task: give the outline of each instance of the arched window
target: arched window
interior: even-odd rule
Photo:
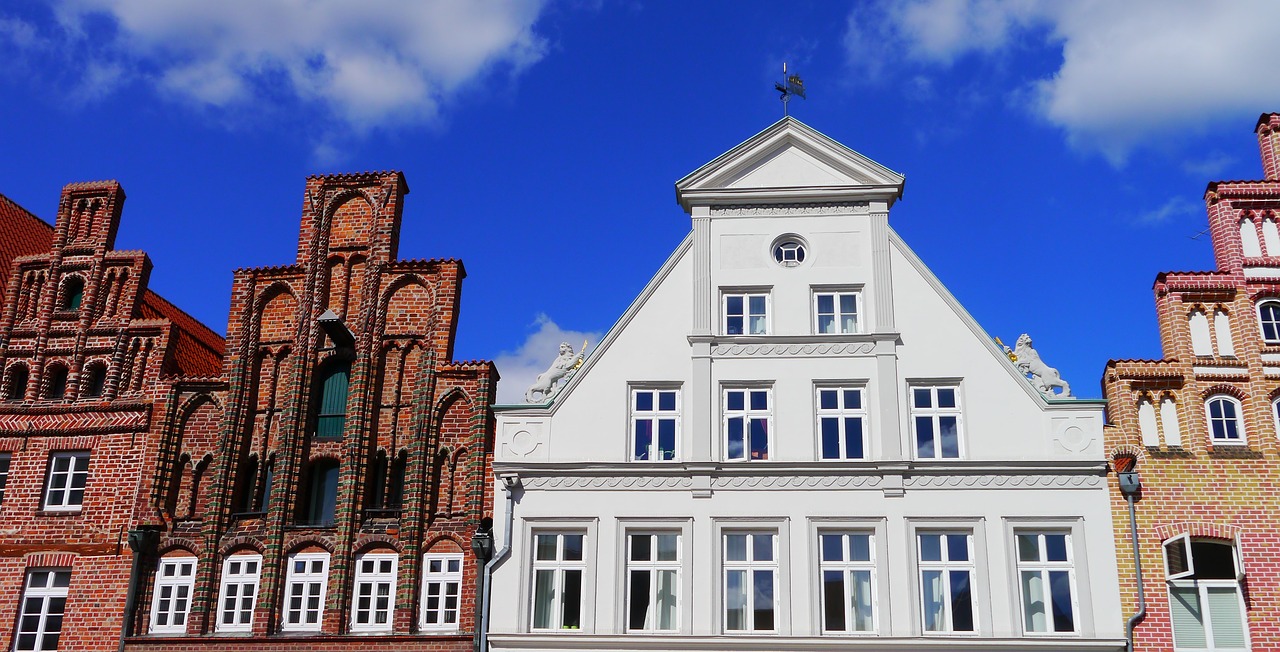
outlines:
[[[274,455],[268,459],[263,471],[263,481],[262,488],[257,501],[257,511],[264,514],[268,511],[270,496],[272,489],[274,478]]]
[[[47,371],[47,377],[45,393],[45,398],[53,400],[59,400],[65,397],[67,385],[67,367],[60,365],[51,365]]]
[[[75,311],[79,309],[83,300],[84,288],[85,284],[83,278],[73,275],[67,277],[63,284],[59,304],[59,309],[63,311]]]
[[[1241,587],[1244,573],[1238,542],[1216,539],[1193,539],[1183,533],[1164,542],[1166,580],[1170,596],[1169,602],[1175,646],[1182,648],[1234,649],[1242,650],[1247,648],[1247,627]]]
[[[332,459],[319,459],[310,465],[306,480],[306,490],[298,502],[298,524],[322,527],[331,527],[334,523],[339,474],[339,466],[337,461]]]
[[[102,363],[96,362],[87,366],[83,374],[80,387],[80,396],[83,398],[97,398],[102,396],[105,387],[106,373],[106,366]]]
[[[1240,402],[1233,397],[1225,395],[1216,395],[1209,398],[1206,402],[1206,409],[1211,439],[1214,444],[1244,444],[1244,430],[1240,418],[1242,412]]]
[[[379,451],[369,469],[369,476],[367,482],[367,490],[366,509],[381,509],[385,507],[385,496],[388,465],[387,455],[385,451]]]
[[[345,425],[347,404],[350,363],[346,361],[334,361],[321,368],[316,378],[315,421],[315,437],[320,438],[341,439]]]
[[[1197,308],[1191,312],[1189,317],[1191,338],[1194,356],[1213,356],[1213,351],[1208,318],[1204,310]]]
[[[1257,257],[1262,255],[1262,253],[1257,231],[1254,221],[1250,218],[1246,217],[1241,221],[1239,225],[1242,248],[1242,252],[1245,257]]]
[[[1268,300],[1258,304],[1258,312],[1260,325],[1264,342],[1268,344],[1280,344],[1280,301]]]
[[[403,498],[407,461],[407,453],[402,451],[396,458],[391,467],[391,471],[386,496],[385,504],[387,508],[397,509],[401,507]]]
[[[27,367],[22,364],[17,364],[10,367],[9,380],[6,387],[6,397],[8,400],[19,401],[24,400],[26,388],[29,380],[29,372]]]
[[[256,506],[254,500],[254,491],[258,469],[258,459],[255,453],[240,463],[237,473],[233,503],[235,511],[242,513],[254,512]]]

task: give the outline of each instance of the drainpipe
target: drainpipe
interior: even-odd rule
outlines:
[[[1141,564],[1136,519],[1135,500],[1141,489],[1141,484],[1136,471],[1118,473],[1120,490],[1127,500],[1130,526],[1130,535],[1134,561],[1138,593],[1138,609],[1126,622],[1126,652],[1134,652],[1134,632],[1136,625],[1146,616],[1146,606]]]
[[[139,529],[128,531],[128,542],[133,554],[131,570],[118,647],[118,652],[123,652],[127,636],[132,634],[133,615],[135,610],[138,588],[141,578],[141,571],[144,558],[153,551],[158,541],[159,533],[153,530],[143,530]]]
[[[514,518],[515,491],[521,488],[521,481],[516,474],[500,476],[506,496],[505,510],[506,522],[503,535],[503,545],[486,564],[483,571],[483,585],[478,628],[477,644],[475,652],[488,652],[489,611],[491,596],[491,576],[494,569],[499,564],[509,555],[513,536]]]

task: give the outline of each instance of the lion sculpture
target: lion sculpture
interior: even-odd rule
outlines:
[[[546,402],[554,392],[557,383],[569,377],[576,368],[581,364],[583,353],[575,354],[571,344],[562,341],[559,348],[559,354],[547,371],[537,376],[534,384],[526,391],[525,398],[526,403]]]
[[[1071,395],[1068,383],[1061,378],[1059,371],[1043,362],[1038,353],[1032,346],[1032,340],[1029,335],[1024,333],[1018,339],[1012,352],[1015,357],[1015,365],[1022,372],[1029,375],[1033,384],[1038,390],[1047,395],[1068,399]],[[1061,393],[1055,394],[1052,390],[1060,387]]]

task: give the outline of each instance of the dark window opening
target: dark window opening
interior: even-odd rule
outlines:
[[[311,464],[307,478],[306,492],[299,499],[298,524],[321,527],[330,527],[334,524],[339,474],[339,465],[335,460],[323,459]]]
[[[64,311],[75,311],[79,309],[83,300],[84,288],[84,282],[79,276],[70,276],[63,284],[63,290],[60,305],[60,309]]]
[[[6,391],[6,396],[8,400],[14,400],[19,401],[25,399],[25,393],[29,378],[29,372],[26,366],[20,364],[14,366],[10,374],[10,379]]]
[[[366,508],[377,510],[386,507],[385,502],[387,483],[386,484],[388,467],[386,452],[380,451],[370,467],[367,489],[367,497]]]
[[[317,391],[315,404],[315,434],[316,438],[341,439],[345,425],[350,363],[345,361],[336,361],[323,367],[317,378]]]
[[[236,511],[242,513],[253,512],[255,507],[254,500],[254,486],[256,481],[258,466],[257,456],[251,456],[241,463],[237,475],[233,504]]]
[[[402,507],[407,460],[406,453],[402,452],[396,459],[392,465],[390,477],[388,485],[385,504],[387,508],[398,509]]]
[[[261,492],[257,504],[257,512],[266,513],[268,509],[274,477],[274,459],[269,459],[263,472],[264,478]]]
[[[106,369],[104,365],[100,364],[94,364],[89,367],[85,373],[85,379],[82,386],[81,396],[87,398],[97,398],[102,396],[104,391],[106,378]]]
[[[56,400],[62,399],[65,397],[67,385],[67,368],[60,366],[52,366],[48,372],[48,379],[46,387],[46,398]]]

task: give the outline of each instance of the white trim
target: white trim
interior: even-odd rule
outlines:
[[[18,618],[12,638],[15,652],[24,652],[48,649],[45,645],[45,637],[51,634],[59,635],[64,632],[66,607],[71,573],[71,568],[28,568],[23,581],[23,590],[18,609]],[[63,611],[58,613],[60,625],[56,632],[47,630],[48,618],[52,615],[49,609],[51,600],[63,598]],[[20,635],[35,635],[34,647],[19,647]],[[38,614],[37,628],[33,630],[20,630],[29,617]],[[39,612],[27,612],[27,605],[33,599],[39,600]],[[38,575],[42,575],[45,583],[41,586],[35,586],[34,581]]]
[[[665,462],[681,462],[681,425],[683,410],[682,388],[679,384],[645,383],[635,383],[628,386],[628,432],[627,439],[628,445],[627,460],[632,461]],[[638,459],[636,453],[636,423],[642,419],[651,421],[652,426],[649,452],[644,460]],[[660,432],[660,421],[674,420],[674,439],[672,451],[672,457],[669,461],[661,458],[659,445]],[[652,410],[642,411],[636,408],[636,396],[641,393],[651,393],[653,397]],[[674,393],[675,399],[674,411],[660,410],[660,396],[664,393]],[[655,460],[654,452],[660,453]]]
[[[396,605],[395,601],[397,585],[398,555],[394,553],[378,552],[359,554],[354,561],[355,571],[352,587],[350,622],[352,632],[392,632]],[[366,616],[367,622],[359,623],[360,616]],[[383,622],[378,622],[381,616]]]
[[[1235,397],[1228,394],[1214,394],[1204,400],[1206,421],[1210,442],[1214,445],[1242,446],[1247,445],[1247,439],[1243,416],[1244,412],[1242,402]],[[1217,401],[1224,401],[1233,407],[1235,413],[1233,417],[1227,417],[1224,411],[1224,416],[1216,421],[1224,424],[1224,436],[1226,432],[1225,424],[1234,422],[1236,438],[1218,437],[1215,425],[1215,419],[1212,415],[1211,404]]]
[[[253,615],[256,610],[256,598],[260,585],[263,556],[254,552],[253,554],[232,554],[224,559],[217,602],[215,606],[215,631],[219,633],[236,632],[248,632],[252,630]],[[230,612],[236,622],[226,623],[228,612],[226,601],[230,599],[236,601]],[[236,595],[229,595],[229,590],[234,587]],[[243,619],[247,613],[248,620]],[[245,602],[247,596],[247,609]]]
[[[194,582],[197,557],[189,555],[160,558],[156,569],[149,625],[149,633],[172,633],[185,634],[187,629],[188,616],[193,598]]]
[[[1280,344],[1280,315],[1277,315],[1277,319],[1273,324],[1276,335],[1276,337],[1269,339],[1266,336],[1265,322],[1263,315],[1263,308],[1269,305],[1273,306],[1280,311],[1280,300],[1272,299],[1263,299],[1256,303],[1254,312],[1256,317],[1259,330],[1259,336],[1265,344]],[[1263,355],[1265,361],[1267,356]]]
[[[772,306],[770,289],[733,289],[721,288],[721,297],[720,306],[721,310],[720,329],[720,335],[732,337],[750,337],[767,336],[772,334]],[[741,317],[743,321],[741,333],[730,333],[728,323],[729,317],[728,300],[735,297],[742,299],[742,312]],[[764,332],[760,333],[751,332],[753,314],[750,304],[753,298],[764,298]]]
[[[864,332],[863,305],[861,289],[848,288],[811,287],[812,327],[812,333],[816,335],[841,335],[858,334]],[[818,305],[818,299],[822,296],[833,296],[833,318],[837,329],[834,333],[822,333],[820,326],[821,316]],[[854,308],[852,315],[854,322],[854,329],[850,331],[842,330],[843,317],[848,316],[840,310],[840,297],[848,295],[854,298]]]
[[[463,553],[425,553],[423,557],[419,620],[420,629],[434,632],[447,631],[456,631],[460,628],[461,610],[461,592],[464,558]],[[429,597],[435,597],[438,601],[436,610],[439,622],[428,622]],[[438,593],[434,596],[429,596],[432,585],[438,585]],[[431,571],[432,562],[439,562],[440,571]],[[451,566],[456,563],[456,570],[451,570]],[[452,598],[452,607],[448,604]]]
[[[587,624],[587,587],[592,578],[588,576],[588,547],[590,541],[586,530],[571,530],[557,529],[553,530],[533,529],[530,538],[530,556],[532,564],[529,611],[530,631],[582,631]],[[566,576],[575,572],[579,574],[577,626],[566,623],[564,618]],[[538,599],[539,573],[549,573],[550,583],[550,594],[545,608],[547,627],[537,627]],[[554,537],[554,559],[538,559],[538,543],[540,537]],[[580,537],[579,559],[566,558],[566,537]]]
[[[878,557],[877,552],[878,538],[874,529],[863,527],[836,527],[832,524],[820,524],[815,533],[817,549],[815,558],[818,564],[816,581],[819,597],[815,604],[819,613],[817,631],[824,636],[852,635],[857,636],[876,635],[879,631],[882,603],[879,598]],[[853,629],[854,617],[853,606],[850,596],[851,589],[849,576],[850,572],[868,572],[870,588],[871,629]],[[825,574],[828,570],[842,572],[845,628],[840,630],[826,630],[826,607]],[[866,536],[869,560],[851,560],[848,554],[848,544],[850,536]],[[842,560],[824,560],[824,538],[829,536],[840,537]]]
[[[1192,556],[1190,534],[1183,533],[1165,540],[1162,544],[1162,550],[1166,580],[1171,581],[1195,575],[1194,560]],[[1184,553],[1188,570],[1174,573],[1170,567],[1169,550],[1169,546],[1176,543],[1180,544]]]
[[[1068,529],[1025,528],[1014,526],[1014,542],[1012,553],[1015,563],[1014,581],[1017,585],[1019,624],[1025,636],[1060,636],[1064,634],[1080,634],[1082,630],[1080,602],[1072,532]],[[1027,597],[1022,579],[1023,572],[1038,572],[1040,577],[1045,621],[1048,629],[1041,631],[1031,630],[1026,627]],[[1056,630],[1054,611],[1055,604],[1050,577],[1052,572],[1067,572],[1072,619],[1072,630]],[[1047,559],[1047,536],[1063,536],[1066,560],[1051,561]],[[1019,538],[1024,536],[1035,536],[1038,560],[1022,560]]]
[[[88,469],[91,451],[54,451],[49,455],[41,507],[43,511],[82,511],[89,473]],[[59,471],[55,469],[58,460],[71,460],[68,469]],[[55,489],[54,484],[56,478],[65,478],[63,485]],[[77,475],[84,480],[79,488],[75,487]],[[59,498],[58,502],[53,502],[54,492],[58,492]],[[79,491],[79,499],[73,501],[73,493]],[[80,460],[83,460],[84,469],[78,469]]]
[[[965,459],[966,453],[963,405],[960,382],[941,380],[937,381],[915,380],[907,380],[906,397],[908,404],[908,418],[910,422],[907,429],[910,435],[910,449],[914,460],[942,460]],[[933,432],[932,437],[933,455],[923,457],[920,453],[919,441],[916,425],[917,416],[931,419]],[[944,456],[942,448],[941,419],[945,417],[954,417],[956,432],[956,456]],[[917,407],[915,403],[915,394],[916,390],[928,390],[930,397],[930,407]],[[950,407],[940,407],[939,390],[948,389],[953,391],[954,405]]]
[[[311,632],[321,631],[324,619],[328,577],[330,566],[330,555],[326,552],[318,553],[295,553],[288,556],[284,598],[281,617],[281,631],[290,632],[296,631]],[[290,623],[291,602],[295,595],[301,600],[298,611],[299,623]],[[313,597],[317,605],[314,610],[308,607]],[[318,593],[312,590],[318,581]],[[316,622],[307,622],[313,614]],[[315,565],[316,561],[320,563],[319,569]],[[299,569],[299,563],[304,566]]]
[[[764,457],[758,459],[762,461],[773,458],[775,435],[774,428],[774,404],[773,389],[771,385],[721,385],[721,392],[721,460],[726,461],[752,461],[751,438],[751,423],[760,420],[765,422],[766,445]],[[742,439],[742,457],[730,457],[729,427],[730,419],[743,418]],[[751,408],[751,393],[765,391],[767,407],[763,410]],[[743,409],[730,411],[728,396],[730,392],[743,392]]]
[[[648,529],[632,528],[625,531],[624,543],[625,577],[621,585],[624,589],[623,598],[624,608],[622,630],[630,633],[677,633],[682,630],[684,607],[684,535],[681,530]],[[674,572],[673,586],[675,591],[674,626],[659,629],[656,624],[656,602],[658,595],[658,575],[665,572]],[[638,629],[631,628],[632,571],[647,571],[649,587],[645,618],[646,626]],[[675,537],[675,560],[658,560],[657,555],[657,538],[666,536]],[[632,560],[634,537],[651,536],[650,560]]]
[[[721,630],[725,635],[772,633],[781,631],[781,602],[786,599],[787,592],[780,580],[780,531],[750,528],[740,530],[727,528],[720,532],[721,554],[721,585],[720,589],[721,605]],[[754,576],[758,572],[771,572],[772,627],[768,629],[756,629],[754,616],[759,610],[755,602],[757,595]],[[742,627],[734,629],[729,628],[729,574],[742,573],[741,593],[745,596]],[[746,560],[729,560],[727,540],[730,536],[746,536],[744,543]],[[769,537],[770,559],[756,559],[755,539],[763,536]]]
[[[816,460],[823,461],[845,460],[866,461],[873,459],[871,452],[871,439],[868,426],[869,416],[866,385],[849,383],[841,384],[814,383],[814,404],[816,447]],[[847,457],[848,444],[847,419],[857,418],[861,424],[861,457]],[[837,419],[838,449],[836,457],[828,457],[824,455],[825,436],[822,420],[832,418]],[[837,407],[824,409],[822,405],[822,394],[825,390],[837,392]],[[852,408],[845,405],[845,392],[858,392],[860,407]]]
[[[921,633],[926,636],[949,635],[978,635],[980,631],[980,596],[977,589],[977,565],[975,556],[976,548],[974,531],[944,527],[939,529],[918,528],[913,532],[916,551],[916,579],[919,601],[919,610]],[[951,591],[951,572],[968,572],[969,601],[972,630],[954,630],[953,608]],[[937,572],[941,581],[942,612],[940,616],[942,629],[930,630],[926,628],[925,572]],[[938,536],[941,560],[925,560],[921,539],[926,536]],[[952,536],[964,536],[967,549],[965,560],[951,560],[948,542]]]

